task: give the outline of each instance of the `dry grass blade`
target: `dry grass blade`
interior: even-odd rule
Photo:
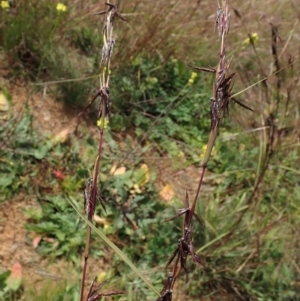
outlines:
[[[253,112],[255,111],[246,105],[242,103],[236,99],[232,97],[231,96],[232,101],[233,101],[242,107]]]
[[[186,193],[186,199],[185,197],[186,208],[180,209],[179,208],[179,213],[175,215],[175,216],[171,218],[166,220],[166,222],[172,221],[173,220],[183,215],[185,215],[184,220],[184,228],[189,227],[190,227],[192,221],[192,217],[195,217],[200,224],[204,227],[204,223],[203,221],[196,212],[192,210],[192,208],[189,203],[189,196],[187,192]]]
[[[87,301],[95,301],[99,300],[103,297],[109,296],[113,296],[120,295],[126,293],[125,291],[120,291],[112,290],[100,292],[101,288],[108,282],[106,281],[104,281],[97,285],[95,285],[95,280],[94,280],[91,285],[87,296]]]
[[[191,66],[191,68],[195,71],[201,71],[211,73],[216,73],[216,69],[211,67],[201,67]]]

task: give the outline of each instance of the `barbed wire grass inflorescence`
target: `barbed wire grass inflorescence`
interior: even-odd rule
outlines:
[[[163,289],[160,296],[156,301],[168,301],[172,300],[172,296],[175,283],[182,269],[187,273],[187,260],[189,255],[192,258],[193,262],[199,264],[205,268],[205,261],[194,251],[192,226],[194,218],[204,227],[204,224],[195,211],[200,191],[207,165],[209,159],[216,139],[219,127],[225,111],[228,111],[229,100],[233,100],[243,107],[252,110],[233,98],[231,93],[233,85],[233,81],[235,74],[234,72],[229,72],[231,60],[226,61],[226,56],[225,37],[228,35],[230,27],[230,20],[231,14],[228,8],[228,0],[222,0],[222,6],[217,10],[214,28],[217,31],[221,40],[220,46],[219,61],[217,68],[197,67],[191,67],[196,71],[210,72],[215,74],[215,78],[213,86],[212,96],[210,100],[210,117],[211,121],[209,138],[202,162],[202,172],[199,179],[198,186],[195,196],[191,205],[189,203],[189,196],[186,192],[186,208],[180,209],[178,215],[168,220],[171,221],[178,217],[184,215],[184,220],[182,233],[182,237],[178,240],[176,249],[167,262],[166,269],[173,263],[172,272],[169,273]]]
[[[99,98],[97,126],[99,130],[99,136],[98,151],[94,166],[93,176],[86,181],[86,186],[84,190],[84,205],[85,213],[89,221],[92,222],[95,211],[97,201],[99,201],[104,211],[106,212],[106,206],[105,201],[101,196],[98,178],[100,167],[100,162],[102,153],[104,132],[108,125],[111,117],[111,105],[110,90],[109,86],[110,82],[110,68],[112,55],[116,40],[113,30],[114,28],[114,21],[116,17],[124,21],[129,21],[120,14],[119,14],[115,5],[109,3],[105,3],[108,7],[108,9],[95,14],[98,15],[105,15],[103,27],[103,43],[99,77],[100,87],[90,102],[82,112],[78,115],[77,132],[79,122],[82,117],[97,99]],[[85,301],[91,301],[100,300],[102,297],[123,294],[124,292],[114,290],[100,293],[99,291],[106,282],[102,282],[100,285],[96,286],[93,280]],[[87,224],[86,242],[81,283],[81,296],[80,300],[84,301],[84,292],[88,258],[89,254],[91,234],[91,227]]]

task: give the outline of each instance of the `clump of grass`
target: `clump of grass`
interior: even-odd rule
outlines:
[[[290,141],[295,141],[295,130],[291,124],[291,116],[297,120],[293,112],[297,104],[292,102],[290,92],[293,88],[293,65],[297,60],[291,57],[290,53],[286,53],[286,60],[280,60],[287,48],[290,36],[280,49],[280,38],[277,26],[268,20],[270,27],[271,45],[272,59],[269,76],[267,76],[268,67],[265,62],[270,63],[266,58],[262,59],[262,54],[256,49],[257,45],[252,39],[249,32],[249,44],[257,57],[258,69],[251,76],[261,78],[258,82],[239,92],[231,95],[230,100],[249,89],[253,87],[252,94],[248,91],[256,113],[253,117],[250,132],[258,132],[258,136],[251,134],[249,140],[253,139],[253,147],[245,157],[242,150],[233,156],[237,159],[244,156],[244,166],[253,167],[252,178],[249,173],[243,178],[246,183],[241,182],[240,177],[236,177],[232,184],[226,188],[224,199],[221,204],[219,193],[213,194],[218,200],[210,200],[212,208],[222,210],[222,217],[217,218],[217,212],[214,213],[214,228],[223,233],[215,238],[218,242],[206,252],[211,264],[203,274],[205,280],[202,287],[209,295],[213,292],[226,290],[229,295],[234,286],[237,298],[242,295],[246,298],[251,295],[263,300],[269,298],[273,300],[290,300],[298,294],[299,287],[290,281],[297,274],[291,260],[299,261],[295,256],[293,251],[284,250],[290,243],[285,234],[290,225],[285,219],[294,220],[296,214],[289,211],[288,206],[293,207],[298,212],[299,208],[293,201],[295,197],[292,186],[288,190],[287,196],[292,202],[284,202],[284,191],[289,184],[287,178],[291,179],[296,171],[290,166],[283,167],[289,174],[281,170],[282,166],[291,163],[288,153],[298,146]],[[253,70],[248,70],[245,65],[241,75],[245,81]],[[249,118],[242,116],[245,121],[241,121],[241,115],[235,114],[234,119],[239,120],[241,124],[249,122]],[[240,197],[236,198],[238,194],[231,192],[241,184]],[[230,142],[228,148],[232,152],[233,146],[238,146],[238,142]],[[199,251],[203,251],[208,246],[200,247]],[[229,207],[234,213],[230,214]],[[228,207],[225,214],[224,207]],[[260,120],[255,120],[258,115]],[[248,250],[243,253],[243,248]],[[232,258],[226,260],[227,256]]]
[[[44,64],[47,53],[51,51],[51,43],[55,34],[64,23],[64,19],[61,12],[57,11],[54,4],[47,1],[36,1],[32,0],[25,3],[21,2],[8,1],[10,7],[0,10],[1,19],[0,30],[0,45],[5,52],[8,64],[19,72],[18,76],[28,77],[35,79],[47,70],[47,66]]]

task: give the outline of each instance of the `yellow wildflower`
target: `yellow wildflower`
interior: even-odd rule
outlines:
[[[194,83],[196,76],[197,78],[197,73],[196,72],[192,72],[190,79],[188,81],[188,85],[192,85]]]
[[[56,10],[60,12],[65,12],[67,10],[67,6],[66,5],[62,3],[58,3],[56,7]]]
[[[207,145],[204,145],[202,148],[200,158],[203,159],[205,155],[207,149]],[[216,150],[214,146],[211,152],[211,157],[215,157],[217,155],[217,151]]]
[[[101,128],[103,127],[103,129],[106,129],[109,123],[109,122],[108,118],[104,118],[104,123],[103,125],[102,122],[103,119],[102,118],[97,121],[97,126]]]
[[[104,74],[106,71],[106,67],[104,67],[103,70]],[[109,68],[108,74],[111,75],[111,70]]]
[[[1,1],[1,4],[0,5],[2,9],[8,9],[10,6],[8,1]]]
[[[97,281],[97,283],[103,283],[103,282],[105,279],[107,275],[106,272],[100,272],[102,273],[98,274],[96,279]]]
[[[248,37],[248,38],[244,40],[242,45],[245,46],[251,45],[250,44],[252,40],[253,44],[256,44],[258,39],[258,34],[256,33],[252,33],[250,36],[251,36],[251,40],[250,37]]]

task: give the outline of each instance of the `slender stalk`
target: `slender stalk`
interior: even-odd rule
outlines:
[[[201,220],[195,212],[197,201],[199,196],[207,166],[212,150],[216,140],[220,123],[224,115],[224,111],[227,109],[231,94],[231,82],[234,76],[234,73],[229,75],[227,74],[230,64],[225,62],[225,36],[229,33],[230,13],[228,10],[228,5],[227,0],[223,0],[222,7],[218,11],[215,26],[218,30],[221,39],[220,54],[220,58],[217,69],[205,68],[193,68],[197,70],[215,73],[215,80],[214,82],[210,107],[211,122],[210,133],[205,154],[202,163],[202,171],[200,175],[198,185],[194,199],[190,207],[189,202],[188,194],[186,194],[186,208],[180,209],[178,214],[173,218],[169,219],[171,220],[184,214],[184,220],[182,236],[178,241],[178,246],[171,256],[166,266],[167,268],[174,260],[171,277],[169,276],[158,300],[156,301],[171,301],[173,289],[176,281],[182,268],[187,272],[186,263],[189,254],[194,262],[205,266],[204,262],[194,251],[192,235],[192,222],[194,217],[202,224]]]
[[[98,186],[97,188],[98,176],[99,172],[101,155],[102,151],[103,143],[104,130],[103,125],[104,127],[104,121],[103,121],[100,128],[99,135],[98,153],[95,164],[94,169],[93,180],[93,184],[92,197],[91,204],[96,204],[97,198],[97,194]],[[81,299],[79,300],[83,300],[84,294],[84,287],[86,275],[87,267],[88,260],[90,247],[91,229],[89,225],[87,225],[86,239],[86,243],[84,255],[84,260],[82,276],[81,287]],[[91,222],[93,216],[89,215],[88,218]],[[105,114],[105,105],[103,105],[103,111]],[[91,210],[92,213],[95,210]]]
[[[100,200],[103,208],[105,211],[105,205],[98,193],[99,191],[98,177],[100,169],[100,162],[102,153],[104,136],[104,130],[110,116],[110,100],[109,89],[110,67],[110,62],[113,49],[115,43],[115,39],[113,35],[113,21],[116,16],[123,20],[127,21],[124,17],[117,12],[117,7],[109,3],[109,1],[105,4],[109,7],[107,10],[99,12],[98,15],[106,15],[103,30],[103,39],[102,58],[100,68],[100,73],[99,77],[100,83],[100,89],[82,113],[78,115],[79,119],[99,96],[100,99],[98,115],[99,139],[97,157],[94,166],[93,177],[87,181],[85,192],[85,209],[88,221],[92,222],[95,210],[97,200]],[[90,225],[87,225],[86,240],[86,244],[84,254],[84,259],[81,286],[81,295],[80,300],[84,301],[84,290],[90,246],[91,233],[91,229]],[[93,282],[89,290],[86,300],[92,299],[93,300],[97,300],[102,296],[106,295],[106,296],[119,294],[120,292],[114,291],[102,294],[98,292],[104,284],[96,286],[94,282]]]
[[[80,299],[81,301],[84,300],[84,288],[85,284],[86,274],[87,267],[88,257],[90,242],[91,229],[89,225],[87,228],[86,239],[86,243],[84,255],[83,268],[81,282],[81,290]]]
[[[230,63],[226,66],[225,59],[225,37],[228,33],[229,29],[230,12],[228,10],[228,5],[227,0],[223,0],[222,8],[219,8],[217,15],[216,22],[216,26],[218,30],[221,37],[220,52],[220,59],[216,70],[215,71],[215,82],[213,86],[213,97],[211,100],[211,128],[206,150],[204,157],[202,161],[202,171],[200,176],[196,193],[194,200],[192,204],[191,211],[194,212],[196,207],[197,202],[203,181],[209,159],[217,137],[218,131],[219,126],[224,114],[223,114],[227,104],[226,99],[222,99],[224,93],[223,92],[221,98],[219,94],[221,88],[222,82],[226,80],[226,73],[229,67]],[[216,109],[217,112],[213,111],[215,110],[213,106],[215,104],[220,107]]]
[[[204,157],[202,161],[202,171],[199,180],[198,185],[193,203],[191,208],[192,212],[195,212],[195,210],[197,202],[200,192],[204,177],[205,173],[207,169],[207,164],[209,160],[217,135],[218,132],[217,129],[211,129],[208,141],[207,147],[205,152]]]

